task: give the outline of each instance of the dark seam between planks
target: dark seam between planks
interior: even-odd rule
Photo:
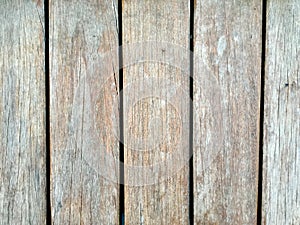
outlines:
[[[193,70],[194,62],[193,58],[194,44],[194,4],[194,0],[190,0],[190,47],[189,45],[190,51],[190,78],[189,76],[190,84],[190,96],[191,102],[190,100],[189,119],[190,123],[189,124],[189,157],[190,155],[189,164],[189,219],[190,225],[194,224],[194,183],[193,178],[194,180],[193,169],[194,165],[193,160],[193,78],[194,68]]]
[[[119,173],[120,180],[118,181],[120,182],[119,186],[120,190],[119,199],[119,224],[121,225],[125,224],[125,202],[124,171],[124,118],[123,97],[123,64],[122,39],[122,0],[118,0],[118,39],[119,51],[118,50],[119,57],[119,99],[120,103],[119,120],[120,131],[119,150],[119,158],[120,162]]]
[[[262,203],[263,181],[263,138],[264,132],[263,134],[264,124],[264,97],[265,75],[265,69],[266,47],[266,20],[267,20],[266,16],[267,0],[263,0],[262,5],[262,40],[261,61],[261,74],[260,107],[260,114],[259,135],[259,161],[258,182],[258,187],[257,208],[257,225],[261,225],[262,223]]]
[[[49,57],[49,2],[50,1],[46,0],[44,2],[44,14],[45,30],[44,34],[45,34],[44,40],[45,44],[45,88],[46,110],[46,125],[45,123],[46,129],[46,182],[46,223],[47,225],[51,225],[52,223],[51,206],[51,187],[50,189],[51,181],[51,161],[50,140],[50,78]]]

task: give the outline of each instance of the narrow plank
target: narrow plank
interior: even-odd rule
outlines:
[[[188,133],[189,103],[189,80],[188,67],[180,68],[175,62],[185,61],[184,65],[188,64],[185,57],[189,49],[189,2],[181,0],[163,1],[156,1],[124,0],[123,5],[123,42],[124,64],[124,133],[125,155],[125,224],[188,224],[188,216],[189,198],[188,187],[189,175],[188,160],[181,161],[188,151]],[[183,149],[180,144],[185,144]]]
[[[205,0],[197,0],[195,7],[195,18],[194,31],[195,35],[194,94],[194,224],[255,224],[257,207],[259,124],[260,81],[261,31],[261,1],[257,0],[244,1],[240,0],[223,1]]]
[[[0,88],[1,95],[0,100],[0,224],[46,224],[46,169],[45,165],[46,161],[45,142],[45,88],[44,45],[44,10],[43,3],[39,1],[24,1],[1,1],[0,6]]]
[[[78,0],[73,1],[65,0],[50,1],[50,54],[51,98],[50,102],[51,124],[51,198],[52,218],[53,224],[118,224],[118,207],[119,191],[117,182],[119,168],[112,163],[119,157],[118,140],[115,136],[114,131],[119,129],[114,126],[112,115],[114,102],[118,94],[118,87],[117,82],[118,72],[117,59],[116,55],[118,43],[117,5],[115,1],[102,1],[94,0],[90,1]],[[111,60],[107,62],[109,54]],[[107,161],[105,157],[112,159]]]
[[[278,1],[280,0],[269,0],[267,6],[267,28],[265,84],[264,145],[263,149],[264,155],[263,191],[262,224],[300,224],[300,127],[300,57],[300,2],[296,0]]]

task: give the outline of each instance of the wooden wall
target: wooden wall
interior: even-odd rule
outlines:
[[[231,0],[227,1],[199,0],[195,1],[175,0],[168,1],[132,0],[60,0],[56,1],[2,0],[0,6],[0,225],[15,224],[231,224],[300,224],[300,2],[296,0]]]

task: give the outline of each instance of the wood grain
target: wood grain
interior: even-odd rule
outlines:
[[[0,100],[0,225],[19,224],[46,224],[46,176],[45,119],[45,88],[44,45],[44,11],[43,4],[38,4],[34,1],[1,1],[0,6],[0,88],[1,95]]]
[[[169,162],[171,157],[176,163],[179,158],[173,157],[179,140],[188,141],[188,130],[183,127],[182,122],[187,120],[189,116],[189,74],[183,72],[175,65],[165,63],[167,56],[173,54],[175,61],[180,61],[181,54],[186,54],[189,48],[189,1],[176,0],[170,1],[156,1],[124,0],[123,5],[123,42],[125,66],[124,71],[124,110],[125,178],[125,224],[188,224],[188,211],[189,203],[188,182],[189,176],[188,161],[180,168],[172,168],[177,165]],[[132,62],[127,58],[141,53],[140,62],[127,66]],[[183,93],[178,94],[178,89],[172,87],[172,83],[176,86],[181,87],[187,95]],[[182,52],[174,52],[174,46],[180,46]],[[165,169],[167,164],[171,164],[168,177]],[[162,42],[169,42],[169,47],[162,48]],[[188,151],[188,146],[180,150],[184,156],[184,151]],[[162,167],[158,169],[154,166],[161,163]],[[142,43],[141,45],[129,46],[134,43]],[[173,98],[168,97],[172,92]]]
[[[109,156],[113,159],[118,159],[119,153],[118,139],[114,135],[114,125],[112,119],[113,103],[118,94],[118,85],[114,78],[118,78],[118,67],[115,54],[118,43],[117,5],[115,1],[107,1],[61,0],[59,1],[50,1],[50,54],[51,98],[50,102],[51,112],[51,203],[53,224],[118,224],[118,217],[119,193],[117,181],[119,168],[114,165],[114,161],[101,158]],[[112,55],[112,60],[107,62],[107,54]]]
[[[260,75],[261,47],[261,18],[262,12],[261,1],[257,0],[215,1],[211,0],[207,1],[197,0],[195,8],[195,19],[194,32],[195,36],[194,91],[194,224],[256,224],[257,201],[259,132]]]
[[[265,83],[265,101],[264,134],[264,145],[263,150],[264,154],[263,177],[263,213],[262,224],[300,224],[300,116],[300,42],[300,2],[296,0],[278,1],[280,0],[269,0],[267,6],[267,27],[266,58]]]

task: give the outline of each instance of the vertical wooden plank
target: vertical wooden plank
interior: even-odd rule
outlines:
[[[271,0],[267,2],[267,30],[265,80],[265,93],[264,142],[263,191],[262,224],[300,224],[300,121],[300,57],[300,2],[296,0],[278,1],[280,0]]]
[[[261,1],[257,0],[246,1],[242,0],[227,1],[197,0],[195,8],[195,49],[194,78],[195,82],[194,91],[194,198],[195,224],[256,224],[257,201],[259,122],[261,41],[261,19],[262,13]]]
[[[178,159],[173,155],[180,141],[188,141],[188,126],[189,110],[189,74],[184,72],[176,65],[167,62],[171,54],[174,58],[174,62],[181,61],[181,54],[186,55],[189,49],[189,2],[181,0],[164,1],[132,0],[124,0],[123,5],[123,36],[124,80],[124,133],[125,155],[125,224],[188,224],[188,209],[189,199],[188,186],[189,176],[188,161],[183,162],[182,168],[174,168]],[[183,156],[188,149],[188,142],[185,148],[178,149]],[[130,57],[136,58],[140,62],[132,63]],[[175,46],[179,47],[179,52],[175,50]],[[184,93],[179,94],[180,87]],[[159,163],[161,167],[156,167]]]
[[[45,160],[46,156],[45,147],[45,94],[44,39],[44,16],[43,3],[39,1],[1,1],[0,6],[0,88],[1,95],[0,100],[0,224],[46,224],[46,173]]]
[[[117,78],[118,74],[117,55],[116,55],[118,43],[117,5],[115,1],[108,1],[60,0],[58,1],[50,1],[50,51],[51,101],[51,181],[52,219],[54,224],[118,224],[118,207],[119,193],[117,181],[119,169],[112,164],[108,164],[106,159],[100,157],[111,156],[118,160],[119,152],[118,140],[114,136],[113,127],[114,123],[111,117],[113,110],[113,103],[118,94]],[[106,61],[109,54],[113,60]]]

